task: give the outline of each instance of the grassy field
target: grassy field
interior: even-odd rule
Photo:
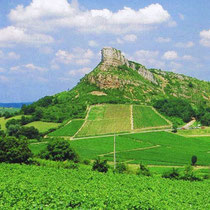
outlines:
[[[85,122],[84,126],[78,134],[77,137],[84,136],[91,136],[110,133],[114,133],[130,131],[131,129],[130,108],[130,106],[126,105],[100,105],[102,106],[97,106],[91,107],[91,109],[88,117],[86,122]]]
[[[0,107],[0,113],[2,113],[2,114],[6,112],[13,113],[21,110],[18,108],[10,108],[4,107]]]
[[[1,129],[5,131],[6,129],[6,127],[5,126],[7,121],[13,119],[21,119],[22,115],[20,115],[6,119],[3,117],[0,118],[0,121]]]
[[[151,107],[143,106],[139,106],[135,105],[137,106],[133,106],[133,115],[134,129],[138,129],[150,127],[157,127],[166,126],[170,126],[170,125],[167,121],[154,111]]]
[[[178,134],[186,136],[194,135],[198,136],[197,135],[199,136],[200,135],[209,135],[210,137],[210,127],[206,127],[203,129],[196,129],[182,130],[178,130]]]
[[[149,143],[157,147],[149,149],[142,150],[121,152],[117,154],[117,158],[121,161],[125,161],[130,160],[130,163],[140,163],[141,161],[147,164],[162,165],[181,165],[190,164],[192,155],[196,155],[198,158],[197,164],[202,165],[210,165],[210,155],[209,151],[210,145],[210,139],[201,140],[194,138],[187,138],[170,133],[164,132],[157,132],[155,133],[144,133],[138,134],[126,135],[127,138],[135,138],[136,140],[140,140],[145,143]],[[107,160],[112,160],[112,156],[107,155],[103,157],[109,159]]]
[[[41,132],[42,133],[48,131],[50,129],[56,128],[60,126],[60,123],[43,122],[41,121],[34,121],[36,122],[32,122],[26,125],[24,125],[28,127],[32,126],[38,129],[40,133]]]
[[[50,136],[74,136],[75,134],[80,128],[84,122],[84,120],[72,120],[71,122],[63,127],[60,128],[53,132],[48,135]]]
[[[57,168],[12,164],[0,164],[0,190],[1,194],[0,205],[0,209],[65,209],[69,208],[84,209],[209,209],[210,205],[209,201],[210,193],[209,189],[210,181],[206,180],[202,182],[193,182],[172,180],[155,177],[141,177],[136,175],[122,174],[114,174],[110,172],[106,174],[95,172],[88,166],[80,166],[78,170]]]
[[[206,165],[210,166],[210,137],[189,138],[170,133],[164,132],[153,132],[149,133],[142,133],[136,134],[122,135],[116,136],[116,153],[117,161],[138,164],[141,162],[151,165],[165,165],[174,166],[178,165],[182,166],[191,163],[191,159],[192,155],[196,155],[198,159],[197,165]],[[78,140],[71,141],[71,145],[76,151],[82,159],[96,159],[99,155],[102,159],[106,159],[113,162],[113,137],[99,137],[97,138],[89,138]],[[47,145],[42,143],[40,144],[31,144],[30,147],[33,152],[37,154],[37,153]]]

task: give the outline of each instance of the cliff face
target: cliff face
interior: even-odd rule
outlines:
[[[102,55],[101,62],[102,62],[101,69],[104,70],[109,70],[107,69],[111,66],[118,67],[116,66],[127,65],[125,66],[129,67],[129,63],[127,59],[126,59],[124,55],[122,55],[121,51],[118,50],[114,48],[108,47],[107,48],[103,48],[101,51],[101,57]]]
[[[90,74],[88,78],[90,83],[95,85],[101,89],[112,89],[121,88],[126,85],[131,85],[138,86],[142,83],[141,82],[126,78],[127,77],[121,78],[120,79],[119,74],[123,74],[124,72],[117,72],[121,66],[125,66],[130,71],[135,71],[145,79],[157,85],[158,83],[155,78],[153,74],[151,72],[141,65],[137,65],[133,62],[128,60],[121,52],[121,51],[114,48],[108,47],[101,49],[101,62],[97,69],[101,70],[96,74]],[[121,68],[121,71],[126,71],[125,68]],[[114,74],[115,71],[118,74]]]

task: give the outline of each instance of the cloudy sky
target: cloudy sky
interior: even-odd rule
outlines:
[[[41,97],[69,89],[76,85],[80,79],[100,62],[100,50],[105,46],[111,46],[121,50],[130,60],[134,60],[150,68],[154,68],[181,73],[204,80],[210,81],[210,0],[178,0],[174,1],[162,0],[122,0],[118,1],[108,0],[104,1],[90,0],[0,0],[0,102],[21,102],[34,101]]]

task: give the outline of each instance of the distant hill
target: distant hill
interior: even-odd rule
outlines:
[[[93,71],[83,77],[75,87],[69,91],[65,91],[52,96],[47,96],[28,106],[24,106],[22,111],[26,114],[30,114],[37,115],[37,118],[46,121],[62,122],[64,120],[78,118],[84,118],[89,105],[106,103],[119,104],[136,104],[153,105],[155,101],[162,99],[183,99],[189,103],[194,107],[205,106],[210,106],[210,82],[203,81],[187,76],[157,69],[149,69],[138,63],[126,59],[119,50],[112,48],[102,48],[102,60]]]
[[[0,107],[13,108],[21,108],[22,106],[22,105],[26,104],[24,105],[29,105],[33,103],[34,102],[23,102],[19,103],[0,103]]]

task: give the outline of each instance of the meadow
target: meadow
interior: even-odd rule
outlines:
[[[48,130],[57,128],[62,124],[58,123],[46,122],[39,121],[36,121],[32,122],[24,126],[28,127],[32,126],[39,130],[40,133],[43,133],[48,131]]]
[[[70,136],[70,137],[75,135],[75,134],[80,128],[84,122],[84,120],[72,120],[71,122],[56,130],[49,134],[49,136],[55,136],[53,137],[62,136]]]
[[[153,110],[152,107],[144,106],[140,106],[134,105],[133,108],[133,117],[134,129],[138,129],[152,127],[170,126],[170,124],[162,117]]]
[[[202,182],[193,182],[172,180],[155,177],[143,177],[131,174],[113,174],[111,171],[106,174],[91,171],[90,167],[80,166],[78,170],[68,169],[58,169],[45,166],[46,167],[12,164],[0,164],[0,209],[64,209],[68,208],[87,209],[210,209],[209,199],[210,195],[209,187],[210,181],[206,180]]]
[[[7,121],[13,119],[21,119],[22,115],[17,115],[19,116],[15,116],[10,118],[5,119],[4,117],[1,117],[0,120],[1,129],[5,131],[6,129],[5,124],[6,126]]]

